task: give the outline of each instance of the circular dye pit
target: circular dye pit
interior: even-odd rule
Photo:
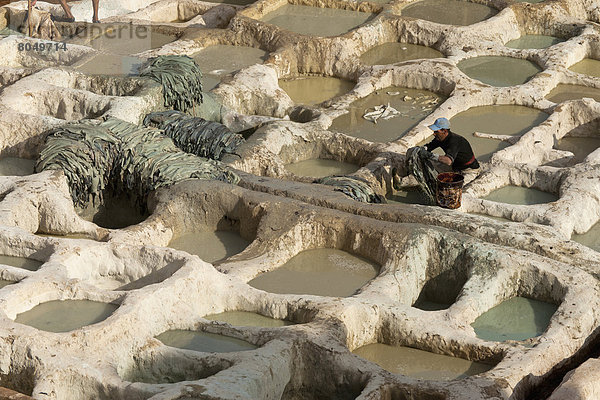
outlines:
[[[116,24],[111,26],[105,27],[106,30],[104,34],[96,36],[94,26],[69,40],[72,41],[82,41],[87,42],[87,45],[97,50],[108,53],[128,56],[149,50],[159,48],[176,40],[175,36],[164,34],[153,30],[150,26],[127,24]]]
[[[35,160],[31,160],[22,158],[10,157],[7,157],[0,159],[0,176],[24,176],[29,175],[34,173]]]
[[[384,369],[392,373],[404,375],[419,379],[443,381],[455,380],[482,373],[493,368],[493,365],[470,361],[460,358],[437,354],[408,347],[402,346],[393,346],[382,344],[370,344],[354,350],[353,353],[365,359],[377,364]]]
[[[341,297],[350,296],[372,279],[377,276],[380,267],[374,263],[337,249],[314,249],[302,251],[276,270],[262,274],[248,283],[252,286],[271,293],[290,294],[308,294],[324,296]]]
[[[15,282],[0,279],[0,288],[2,288],[6,286],[14,283]]]
[[[600,137],[573,137],[567,136],[560,139],[554,147],[555,149],[572,152],[574,157],[570,164],[573,165],[581,162],[590,154],[599,148],[600,148]]]
[[[419,59],[440,58],[445,56],[442,53],[429,47],[405,43],[392,42],[394,43],[386,43],[374,47],[362,54],[360,58],[361,62],[368,65],[383,65],[392,64],[410,60]]]
[[[414,188],[408,188],[401,190],[395,190],[391,193],[386,196],[388,203],[393,204],[403,203],[406,204],[413,204],[430,205],[426,196],[422,192],[418,186]]]
[[[496,105],[490,106],[473,107],[456,115],[450,119],[452,131],[465,137],[471,145],[476,156],[479,161],[489,161],[493,153],[509,146],[509,143],[498,140],[477,137],[472,134],[476,132],[503,135],[521,135],[543,122],[549,116],[545,112],[528,107],[512,105]],[[427,142],[434,138],[432,137]]]
[[[529,205],[549,203],[558,200],[558,196],[552,193],[544,192],[536,189],[517,186],[509,185],[495,190],[483,198],[483,199],[502,203],[524,205]]]
[[[113,54],[102,54],[91,57],[88,61],[75,67],[80,72],[90,75],[101,75],[128,76],[137,75],[139,69],[145,60],[140,58]]]
[[[335,119],[331,125],[331,129],[356,137],[365,139],[370,141],[383,143],[393,141],[399,138],[415,126],[434,110],[445,99],[431,91],[394,87],[389,87],[375,92],[364,98],[357,100],[350,105],[347,113]],[[374,111],[374,107],[388,104],[399,113],[388,120],[384,116],[378,119],[377,124],[362,117],[367,112]]]
[[[546,95],[547,99],[555,103],[559,103],[570,100],[576,100],[584,98],[591,98],[595,100],[600,102],[600,89],[581,85],[577,85],[559,84]]]
[[[593,59],[583,59],[583,60],[575,64],[568,69],[570,70],[579,73],[587,75],[596,77],[600,77],[600,61]]]
[[[227,336],[210,333],[185,330],[172,330],[161,333],[156,338],[168,346],[184,349],[205,352],[226,353],[231,352],[253,350],[258,347],[246,341]]]
[[[335,36],[344,34],[373,18],[376,14],[347,10],[299,5],[286,4],[265,15],[261,20],[267,23],[275,25],[287,30],[305,35],[318,36]]]
[[[57,300],[43,303],[26,312],[17,315],[15,322],[31,326],[37,329],[50,332],[67,332],[100,322],[108,318],[119,306],[113,304],[86,300],[67,300],[61,301]]]
[[[545,331],[549,324],[551,318],[558,307],[554,304],[543,302],[522,297],[514,297],[499,304],[480,316],[471,324],[478,338],[489,341],[524,340],[541,335]]]
[[[543,49],[559,43],[564,42],[564,39],[552,36],[542,35],[524,35],[517,39],[506,42],[505,46],[509,48],[520,49]]]
[[[252,65],[261,64],[266,60],[268,54],[266,51],[256,48],[244,46],[222,45],[215,45],[206,48],[192,55],[203,73],[202,82],[204,92],[213,88],[219,83],[222,76]]]
[[[43,263],[39,261],[23,257],[16,257],[12,256],[0,255],[0,264],[11,266],[24,269],[31,271],[35,271],[39,269]]]
[[[120,229],[143,222],[149,215],[148,213],[142,213],[138,206],[133,205],[131,201],[125,197],[107,197],[104,198],[104,203],[97,207],[93,207],[91,203],[84,209],[78,209],[77,212],[80,217],[86,220],[94,223],[101,227],[109,229]]]
[[[600,223],[596,223],[595,225],[591,227],[589,231],[583,234],[573,234],[571,240],[575,241],[600,253]]]
[[[226,312],[204,316],[205,319],[215,321],[224,322],[234,326],[264,327],[272,328],[273,327],[279,327],[293,325],[293,323],[289,321],[270,318],[253,312],[235,311]]]
[[[442,24],[464,26],[483,21],[497,14],[497,10],[482,4],[473,3],[468,1],[448,0],[422,0],[410,4],[402,9],[401,14],[403,16],[421,19]]]
[[[167,246],[175,249],[185,251],[191,254],[199,256],[203,260],[211,263],[225,259],[241,252],[251,243],[241,237],[238,232],[230,231],[196,231],[187,233],[172,240]]]
[[[528,60],[502,56],[481,56],[467,59],[459,62],[457,66],[464,73],[471,78],[478,80],[486,84],[497,87],[504,87],[518,85],[525,83],[533,76],[542,70],[538,65]]]
[[[283,79],[279,80],[279,85],[290,97],[296,103],[311,105],[317,104],[346,93],[353,89],[355,83],[351,81],[332,77],[311,76],[292,79]]]
[[[285,165],[286,170],[298,176],[305,176],[319,178],[335,175],[347,175],[356,172],[359,168],[357,165],[335,160],[317,159],[309,159]]]

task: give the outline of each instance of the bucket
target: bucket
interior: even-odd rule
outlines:
[[[446,172],[444,173],[440,173],[437,177],[436,200],[438,205],[445,208],[454,209],[461,207],[462,188],[464,183],[464,177],[460,174],[452,172]]]

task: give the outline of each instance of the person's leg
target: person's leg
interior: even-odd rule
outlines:
[[[60,0],[60,3],[67,16],[67,18],[74,21],[74,17],[68,4],[66,0]]]
[[[96,23],[100,22],[99,19],[98,14],[99,4],[99,0],[92,0],[93,6],[93,22]]]

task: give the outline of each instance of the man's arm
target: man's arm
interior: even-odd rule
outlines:
[[[453,162],[453,159],[445,155],[441,155],[440,157],[439,155],[438,161],[442,163],[451,166]]]

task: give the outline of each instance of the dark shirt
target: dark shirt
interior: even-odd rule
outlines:
[[[446,156],[452,159],[452,168],[455,170],[462,170],[468,168],[479,168],[478,161],[474,158],[474,154],[470,144],[464,137],[449,131],[448,136],[442,141],[435,138],[425,146],[427,150],[431,151],[439,147],[444,151]]]

